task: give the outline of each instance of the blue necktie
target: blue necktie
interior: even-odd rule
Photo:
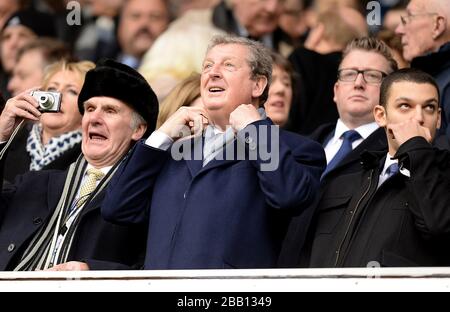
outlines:
[[[329,163],[326,168],[321,178],[322,178],[338,165],[345,157],[348,154],[352,151],[352,143],[357,140],[361,138],[361,135],[355,130],[348,130],[342,134],[343,141],[341,146],[337,153],[336,154]]]
[[[386,170],[387,179],[388,179],[397,173],[398,173],[399,169],[399,167],[397,163],[394,163],[390,165]]]

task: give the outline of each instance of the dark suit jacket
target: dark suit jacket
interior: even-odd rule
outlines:
[[[312,209],[310,215],[306,214],[293,218],[289,226],[283,245],[278,262],[278,267],[306,267],[309,260],[309,254],[316,224],[316,220],[313,216],[314,209]],[[362,170],[361,161],[360,157],[363,152],[369,150],[387,153],[387,141],[385,131],[382,127],[375,131],[351,152],[332,170],[327,174],[321,182],[321,189],[318,201],[324,196],[324,190],[327,184],[331,182],[341,175],[357,172]],[[320,144],[325,145],[335,132],[335,124],[328,124],[321,127],[311,135],[311,138],[319,142]],[[304,240],[306,235],[306,242]]]
[[[404,143],[399,149],[396,156],[399,160],[399,166],[410,170],[410,177],[398,173],[377,188],[380,173],[385,161],[386,153],[367,152],[362,156],[363,170],[355,173],[340,176],[328,183],[318,206],[317,226],[314,232],[310,263],[310,267],[366,267],[371,262],[376,262],[381,266],[448,266],[450,262],[450,252],[447,247],[450,239],[450,214],[448,209],[450,200],[450,153],[446,151],[436,150],[423,138],[415,137]]]
[[[13,183],[16,176],[28,172],[29,170],[31,160],[26,148],[28,136],[31,129],[32,124],[27,124],[20,130],[10,146],[7,153],[4,168],[4,178],[8,183]],[[81,153],[81,142],[69,150],[64,153],[58,158],[43,168],[42,170],[51,170],[49,169],[63,170],[67,169],[73,162],[75,162]]]
[[[274,171],[260,171],[260,165],[264,163],[259,154],[256,160],[214,160],[202,168],[202,160],[174,160],[170,153],[152,148],[140,143],[112,180],[102,211],[106,219],[122,223],[137,223],[150,219],[145,269],[204,269],[237,268],[269,268],[275,266],[282,239],[286,231],[288,216],[299,213],[310,208],[317,191],[319,178],[324,166],[324,154],[320,145],[298,135],[280,130],[279,165]],[[264,141],[259,131],[257,137],[252,133],[247,140],[249,149],[255,148],[260,152],[264,146],[271,145],[270,140]],[[258,127],[272,125],[270,119],[253,123]],[[252,141],[259,143],[252,147]]]
[[[28,173],[17,178],[15,184],[4,189],[0,197],[0,270],[12,270],[19,262],[21,256],[36,232],[45,225],[56,206],[61,195],[67,173],[66,171],[40,171]],[[69,256],[68,260],[86,262],[92,270],[100,270],[140,268],[143,263],[145,248],[145,236],[146,230],[145,226],[133,228],[125,226],[118,226],[105,221],[101,216],[100,210],[105,194],[105,190],[83,209],[81,220]]]

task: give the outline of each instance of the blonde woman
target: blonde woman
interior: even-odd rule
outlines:
[[[200,93],[200,74],[194,72],[193,74],[179,83],[167,96],[161,104],[160,107],[160,111],[158,116],[157,127],[158,128],[174,113],[182,106],[189,106],[191,107],[203,105],[201,100]]]
[[[71,62],[61,61],[50,66],[46,69],[41,90],[46,91],[60,92],[62,97],[61,110],[57,113],[44,113],[38,123],[28,123],[19,132],[9,150],[6,161],[4,178],[11,183],[17,175],[30,171],[37,171],[45,169],[64,169],[77,159],[81,151],[81,116],[78,110],[78,96],[84,82],[86,72],[95,67],[94,63],[85,61],[79,62]]]

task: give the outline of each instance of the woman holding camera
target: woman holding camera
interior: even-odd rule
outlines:
[[[43,112],[39,122],[28,122],[18,133],[8,150],[4,173],[5,180],[12,183],[16,175],[31,171],[37,171],[45,169],[64,169],[77,159],[81,151],[81,116],[78,110],[78,95],[83,85],[86,72],[96,66],[91,62],[72,62],[62,61],[49,66],[46,70],[41,90],[36,96],[38,102],[46,97],[56,104],[50,111],[55,108],[59,97],[61,97],[61,106],[59,112]],[[41,106],[47,106],[43,102]]]

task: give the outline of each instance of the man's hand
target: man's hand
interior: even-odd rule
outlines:
[[[400,146],[407,141],[412,138],[417,136],[421,136],[431,143],[432,137],[429,129],[421,125],[415,118],[400,123],[394,124],[388,124],[387,126],[388,134],[392,140],[395,146],[394,147],[397,151]]]
[[[194,134],[195,135],[201,133],[206,126],[207,126],[209,122],[207,116],[208,116],[204,108],[196,107],[189,107],[183,106],[176,111],[158,130],[163,132],[175,141],[178,139]]]
[[[18,125],[23,119],[27,119],[35,121],[38,121],[41,115],[41,114],[37,108],[39,105],[37,101],[30,94],[30,90],[27,91],[16,96],[8,100],[2,113],[0,116],[0,141],[7,141]]]
[[[233,129],[237,132],[243,129],[248,125],[256,121],[261,120],[261,116],[255,106],[250,104],[244,104],[237,107],[230,115],[229,123]]]
[[[80,262],[68,262],[58,265],[57,265],[47,270],[48,271],[86,271],[90,270],[88,265],[86,263]]]

